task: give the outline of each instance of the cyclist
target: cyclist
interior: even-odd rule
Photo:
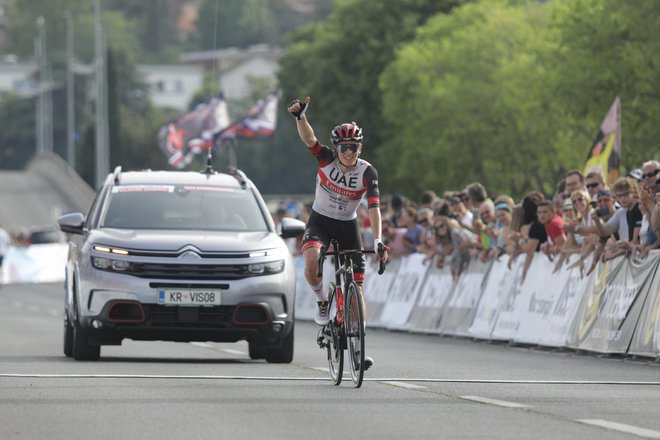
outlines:
[[[318,261],[321,248],[328,247],[330,239],[334,238],[342,249],[362,249],[362,245],[359,227],[357,220],[357,210],[365,194],[367,199],[369,218],[373,233],[375,250],[380,251],[380,257],[383,262],[387,261],[387,253],[381,239],[381,218],[377,171],[370,163],[360,158],[363,138],[362,129],[354,122],[337,125],[331,132],[332,148],[321,144],[316,137],[305,115],[310,103],[309,95],[304,101],[295,98],[290,104],[288,110],[296,119],[299,136],[316,158],[319,164],[316,180],[315,198],[301,246],[305,264],[305,278],[312,288],[317,297],[317,307],[314,318],[317,325],[326,325],[329,321],[328,293],[323,289],[323,280],[318,275]],[[354,259],[354,278],[361,290],[365,268],[365,259],[363,254],[357,254]],[[374,362],[365,356],[365,370]]]

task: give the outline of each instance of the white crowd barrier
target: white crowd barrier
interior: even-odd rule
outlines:
[[[68,254],[68,244],[64,243],[49,243],[45,244],[36,244],[25,247],[9,247],[8,251],[3,260],[2,269],[2,284],[17,283],[40,283],[64,281],[65,277],[65,270]]]
[[[623,257],[597,263],[594,271],[586,277],[578,266],[572,267],[578,256],[570,256],[559,269],[543,253],[534,256],[526,277],[522,280],[522,255],[508,268],[508,256],[486,263],[473,260],[462,274],[454,280],[448,268],[437,268],[434,261],[424,261],[421,255],[416,254],[391,261],[384,275],[378,276],[376,263],[369,262],[364,283],[368,326],[422,333],[433,333],[551,347],[576,349],[599,353],[624,354],[660,358],[660,251],[653,251],[645,260]],[[316,299],[302,276],[302,257],[295,257],[299,263],[296,313],[298,318],[312,319]],[[584,267],[589,268],[592,262],[587,260]]]

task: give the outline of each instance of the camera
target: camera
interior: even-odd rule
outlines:
[[[607,216],[610,212],[610,208],[609,206],[605,206],[596,210],[596,215],[599,217],[603,217]]]

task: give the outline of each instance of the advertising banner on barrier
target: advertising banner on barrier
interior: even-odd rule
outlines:
[[[547,288],[555,293],[551,312],[547,318],[544,330],[537,340],[538,345],[557,347],[565,347],[568,342],[574,319],[578,312],[580,302],[593,274],[585,277],[579,267],[571,267],[579,259],[578,255],[571,255],[549,283]],[[585,262],[585,267],[590,267],[592,259],[590,256]]]
[[[500,305],[497,315],[497,319],[491,335],[492,339],[507,340],[513,340],[520,324],[520,320],[519,313],[521,309],[520,303],[524,301],[520,299],[522,292],[522,273],[524,262],[524,255],[519,255],[517,259],[513,262],[511,269],[507,275],[510,279],[502,285],[502,294],[503,299]],[[534,259],[539,257],[535,255]],[[509,290],[505,290],[508,286]]]
[[[523,284],[521,298],[525,301],[518,301],[520,322],[513,339],[516,343],[537,344],[542,339],[550,318],[552,310],[562,288],[567,281],[568,275],[567,271],[560,270],[553,274],[555,263],[549,260],[545,254],[537,254],[529,268],[528,275]]]
[[[611,261],[611,270],[606,276],[604,285],[596,283],[592,292],[588,292],[591,298],[577,329],[577,348],[592,351],[604,353],[626,353],[630,344],[634,330],[646,298],[647,292],[644,286],[648,278],[654,275],[652,271],[656,265],[651,262],[637,266],[633,266],[627,257],[619,257]]]
[[[430,265],[426,278],[420,291],[419,298],[408,320],[408,325],[418,331],[429,332],[438,332],[438,328],[445,304],[455,284],[450,269],[446,266],[439,268],[435,265],[437,261],[434,257],[433,261],[428,261],[424,264]]]
[[[504,257],[494,260],[483,281],[483,291],[471,326],[468,331],[470,335],[476,338],[490,339],[501,308],[509,293],[513,287],[513,282],[518,279],[513,275],[520,270],[519,269],[521,258],[514,262],[511,269],[508,268],[508,258]]]
[[[467,269],[460,275],[443,311],[439,329],[441,333],[462,336],[468,336],[470,328],[472,324],[482,292],[482,283],[489,264],[482,263],[478,260],[471,260]]]
[[[647,297],[634,332],[628,353],[630,354],[653,357],[660,357],[660,257],[660,250],[654,252],[644,261],[648,262],[651,274],[647,279],[643,288],[648,292]]]
[[[367,326],[382,326],[383,324],[380,320],[383,310],[387,304],[393,282],[397,275],[398,268],[400,264],[400,258],[390,258],[387,263],[386,270],[380,275],[378,275],[379,262],[374,258],[368,258],[365,272],[364,291],[367,313]]]
[[[418,253],[414,253],[401,259],[397,274],[391,287],[391,293],[380,317],[380,321],[389,328],[404,329],[409,317],[415,305],[427,271],[430,265],[422,263],[425,255]]]

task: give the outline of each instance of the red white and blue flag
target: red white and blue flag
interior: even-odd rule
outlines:
[[[250,140],[270,138],[275,133],[277,114],[277,108],[279,96],[275,93],[271,93],[265,98],[260,100],[248,111],[247,115],[220,132],[218,136],[220,141],[235,139],[245,139]]]
[[[158,135],[160,149],[166,156],[170,165],[178,169],[185,168],[193,159],[197,155],[203,154],[214,146],[217,135],[231,125],[225,99],[221,96],[199,105],[195,109],[181,117],[176,122],[171,122],[160,128]]]
[[[191,163],[195,156],[207,154],[208,150],[226,141],[240,139],[253,140],[270,138],[274,133],[276,127],[277,109],[279,94],[271,93],[265,98],[260,100],[250,109],[246,115],[234,123],[230,123],[226,100],[221,97],[199,105],[192,111],[179,119],[164,126],[159,131],[159,145],[171,165],[178,169],[184,168]]]

